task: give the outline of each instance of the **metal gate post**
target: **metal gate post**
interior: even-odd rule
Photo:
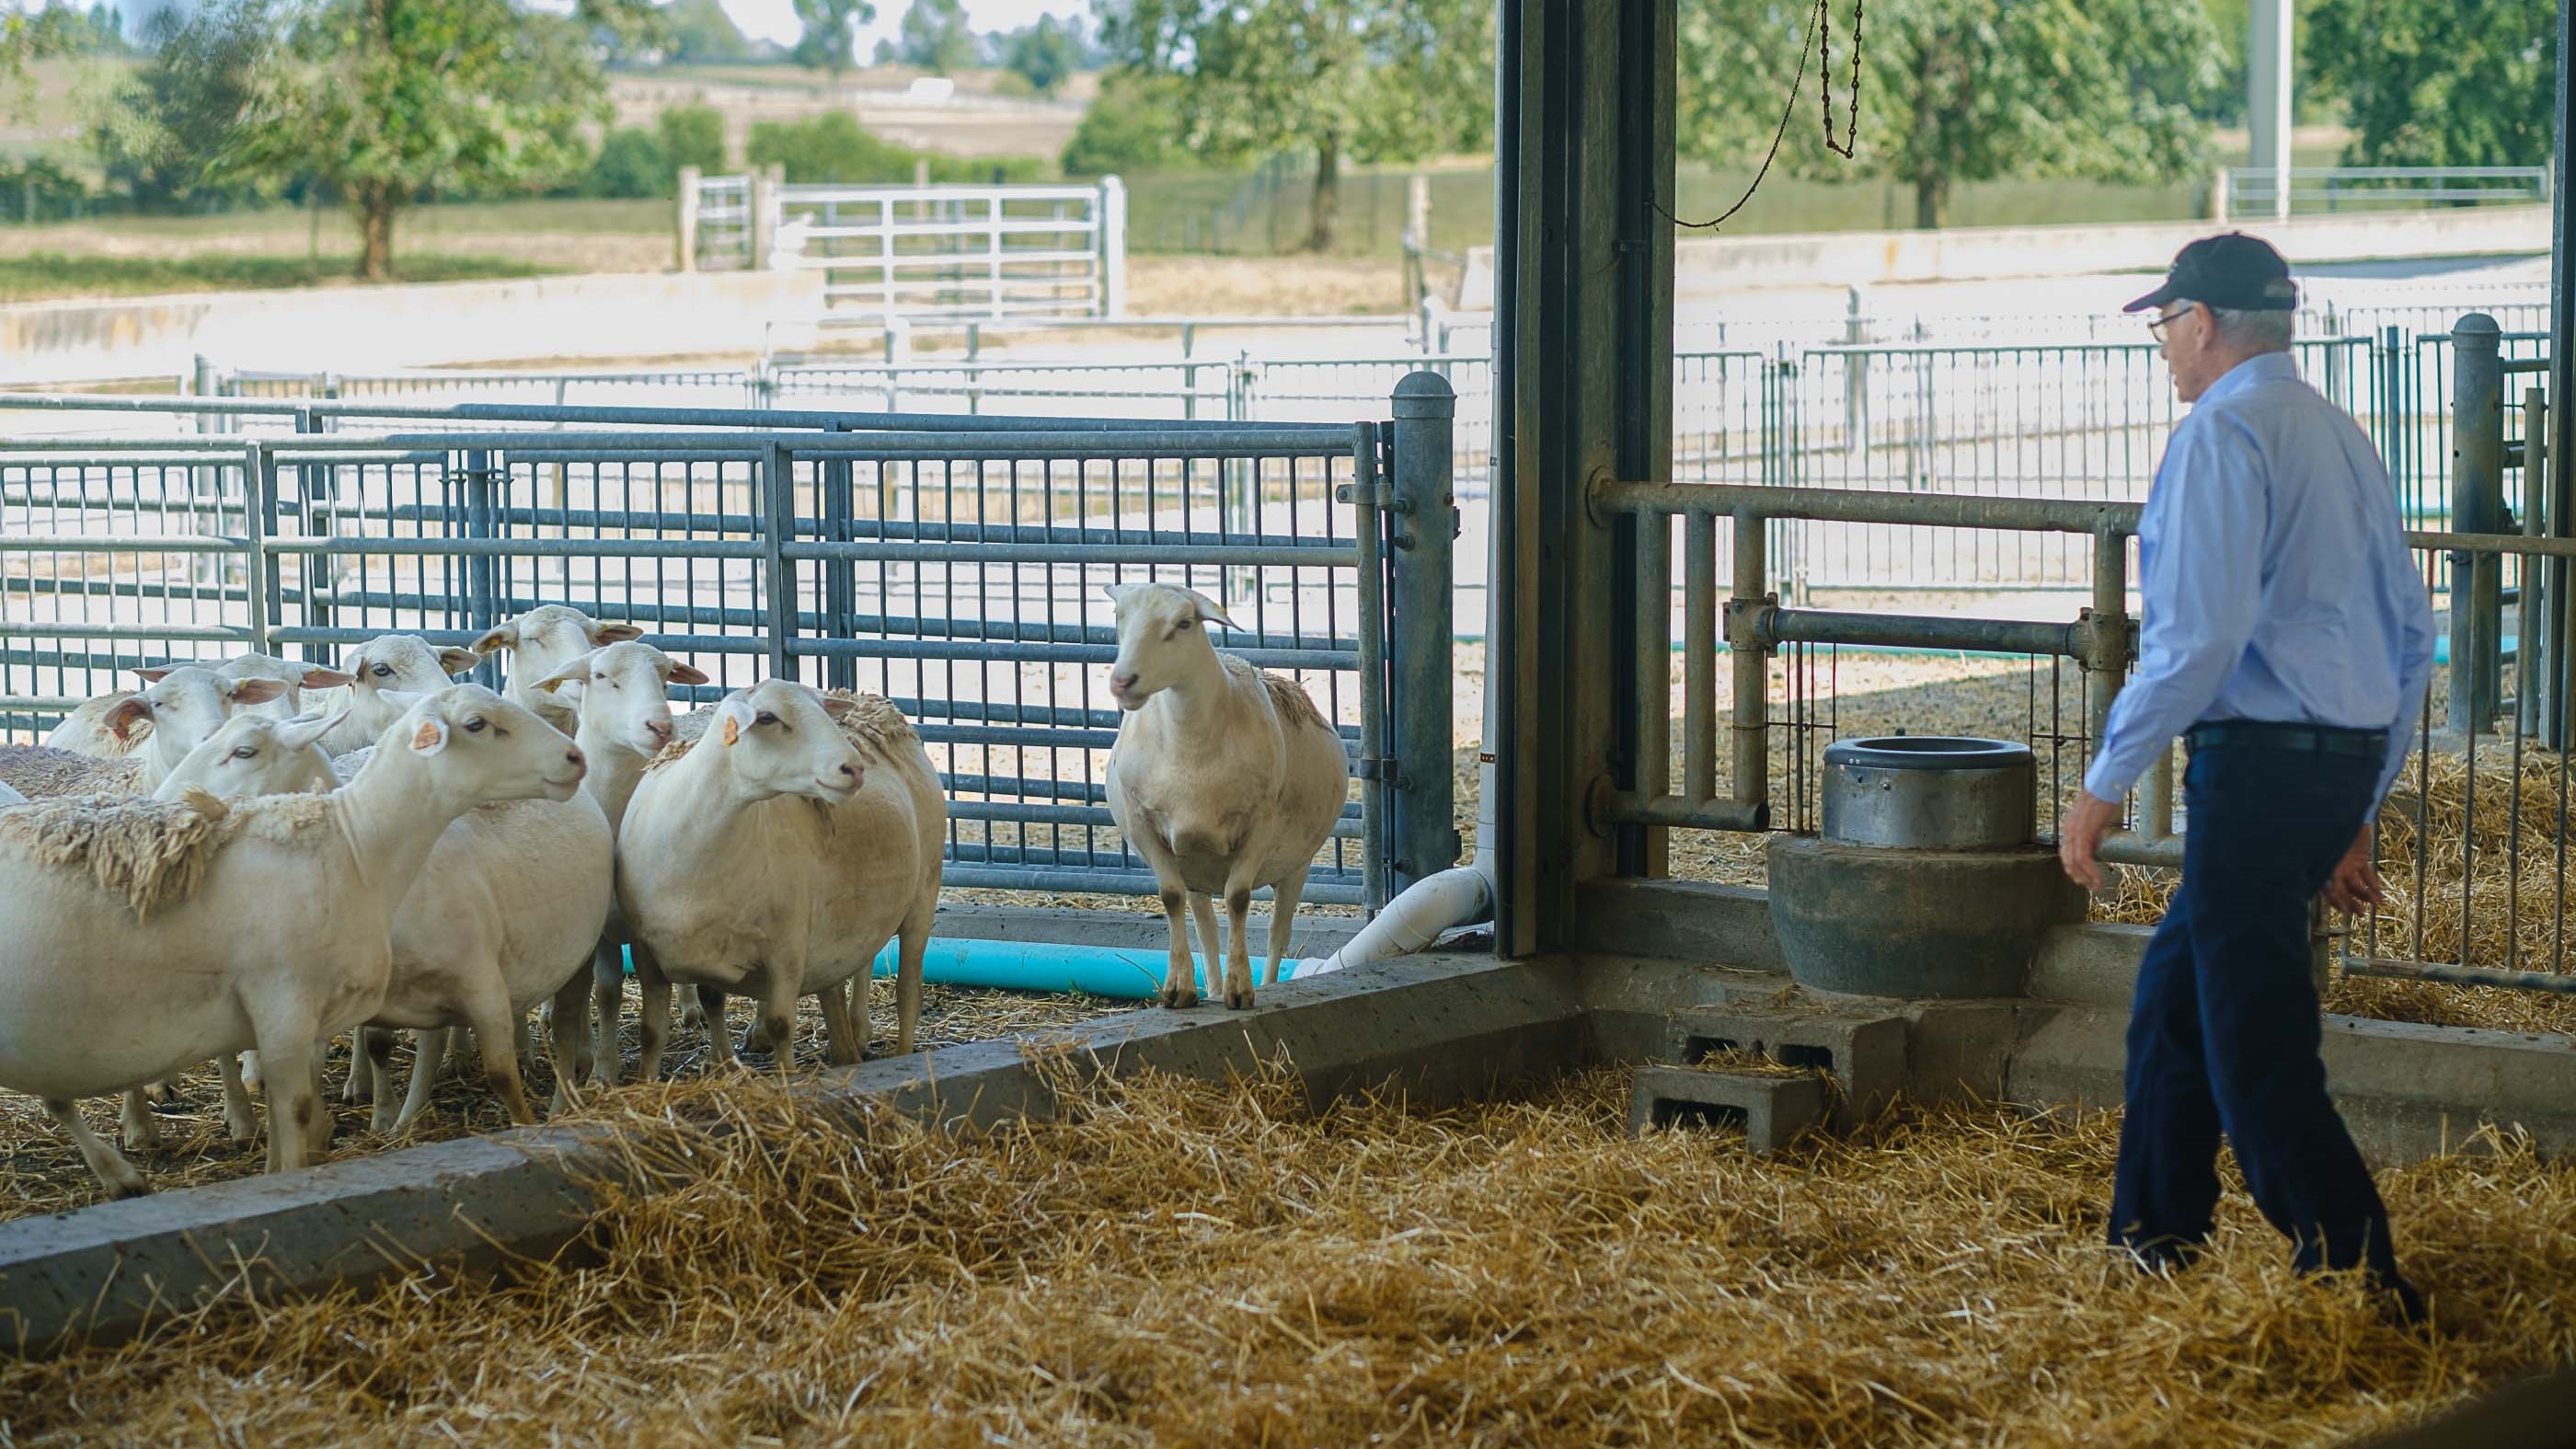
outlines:
[[[2502,532],[2502,380],[2499,325],[2486,313],[2469,313],[2453,328],[2452,485],[2450,528],[2458,533]],[[2447,728],[2462,734],[2485,727],[2498,709],[2501,679],[2501,557],[2457,551],[2450,554],[2450,667]]]
[[[467,539],[498,538],[491,452],[479,449],[467,451],[464,474]],[[499,623],[498,557],[479,553],[465,557],[467,626],[478,636]],[[487,655],[474,671],[475,680],[496,691],[501,688],[499,661]]]
[[[784,555],[784,546],[794,523],[792,459],[784,442],[771,442],[763,453],[759,483],[763,513],[761,565],[764,573],[768,672],[770,678],[797,679],[796,666],[787,646],[795,630],[797,592],[790,562]]]
[[[851,541],[854,515],[853,464],[848,458],[836,456],[822,463],[818,471],[822,496],[819,512],[827,541],[838,543]],[[852,636],[855,607],[855,565],[848,559],[830,559],[821,566],[826,637],[845,639]],[[856,659],[845,656],[830,656],[824,663],[828,688],[856,690]],[[847,432],[846,426],[835,423],[826,431],[833,436]]]
[[[1463,846],[1455,819],[1453,686],[1454,664],[1453,586],[1454,542],[1460,525],[1453,494],[1453,430],[1457,400],[1448,382],[1436,373],[1418,370],[1400,381],[1392,397],[1391,615],[1386,647],[1392,686],[1393,754],[1396,771],[1390,827],[1392,888],[1397,891],[1456,863]]]
[[[250,605],[248,626],[250,653],[269,653],[271,630],[282,615],[282,581],[278,557],[268,546],[274,531],[277,493],[274,463],[263,444],[246,443],[243,462],[246,511],[244,582]],[[307,570],[324,561],[324,556],[312,555]]]
[[[326,555],[306,555],[303,564],[302,588],[305,604],[305,621],[310,627],[329,628],[335,624],[335,610],[325,598],[324,582],[336,583],[338,560]],[[331,493],[329,466],[302,462],[296,469],[296,489],[308,530],[325,534],[338,531],[331,523],[317,519],[316,504],[330,501]],[[334,666],[337,661],[337,645],[307,644],[300,647],[301,657],[308,662]],[[301,436],[324,432],[324,423],[308,408],[299,408],[295,415],[295,432]]]

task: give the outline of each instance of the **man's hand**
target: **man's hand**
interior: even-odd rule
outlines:
[[[2070,879],[2088,890],[2100,890],[2105,882],[2096,855],[2101,840],[2117,821],[2120,806],[2098,799],[2087,792],[2082,794],[2060,821],[2058,849],[2062,865]]]
[[[2322,892],[2333,909],[2348,914],[2360,914],[2366,907],[2383,903],[2385,898],[2384,880],[2376,868],[2372,848],[2372,826],[2366,824],[2334,869]]]

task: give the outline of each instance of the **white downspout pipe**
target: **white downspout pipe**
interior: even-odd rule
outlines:
[[[1472,864],[1441,871],[1418,881],[1394,898],[1356,935],[1330,957],[1304,961],[1295,974],[1299,977],[1364,965],[1420,951],[1448,930],[1492,919],[1498,899],[1495,814],[1497,793],[1494,767],[1493,698],[1495,661],[1490,644],[1497,636],[1492,614],[1497,591],[1490,586],[1503,561],[1489,557],[1486,629],[1487,652],[1484,695],[1481,712],[1478,820]]]

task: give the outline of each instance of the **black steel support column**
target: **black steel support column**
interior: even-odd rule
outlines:
[[[1609,873],[1651,871],[1658,863],[1649,833],[1632,827],[1596,834],[1586,804],[1599,793],[1633,787],[1635,729],[1667,729],[1665,719],[1637,720],[1637,553],[1632,522],[1595,517],[1585,499],[1595,479],[1659,479],[1669,474],[1673,250],[1668,211],[1673,196],[1673,8],[1658,0],[1504,0],[1502,19],[1497,271],[1497,451],[1494,499],[1500,614],[1488,667],[1498,670],[1498,839],[1505,896],[1499,949],[1511,955],[1572,941],[1577,882]]]

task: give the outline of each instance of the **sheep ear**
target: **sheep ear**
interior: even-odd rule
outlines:
[[[756,712],[748,702],[738,697],[729,697],[718,705],[716,715],[722,743],[728,747],[738,743],[744,731],[752,727],[756,720]]]
[[[449,737],[448,726],[444,720],[433,715],[424,717],[417,726],[409,741],[410,751],[421,756],[434,756],[446,747]]]
[[[594,623],[590,625],[588,632],[595,646],[635,640],[641,637],[645,631],[639,626],[628,623]]]
[[[1190,596],[1196,604],[1197,617],[1201,622],[1221,624],[1229,630],[1242,631],[1242,627],[1234,622],[1217,603],[1202,593],[1192,590]]]
[[[702,686],[711,682],[710,677],[695,667],[680,661],[669,661],[665,679],[666,683],[694,686]]]
[[[139,678],[149,685],[158,683],[179,666],[175,665],[137,667],[134,671]]]
[[[316,690],[355,685],[355,675],[326,667],[315,666],[307,669],[301,681],[301,688]]]
[[[445,674],[454,675],[470,671],[478,666],[481,654],[491,652],[483,647],[483,641],[478,640],[474,650],[451,647],[440,648],[437,652],[440,668]],[[492,637],[488,633],[484,639]]]
[[[282,724],[278,731],[281,741],[291,749],[301,749],[315,744],[346,716],[349,709],[345,708],[324,715],[300,715]]]
[[[272,678],[252,678],[234,682],[226,690],[227,697],[234,705],[254,705],[269,702],[284,696],[290,687],[283,682]]]
[[[841,719],[857,707],[858,701],[850,696],[820,695],[818,701],[829,717],[836,720]]]
[[[152,708],[148,700],[139,695],[130,695],[121,699],[107,711],[102,723],[119,741],[128,741],[128,731],[138,723],[150,723],[152,716]]]
[[[514,648],[520,643],[516,623],[495,626],[474,640],[469,647],[475,655],[486,655],[505,648]]]
[[[1112,583],[1103,586],[1103,593],[1115,603],[1123,603],[1125,596],[1139,585],[1132,583]]]
[[[597,651],[592,651],[567,662],[552,673],[528,686],[532,692],[552,693],[561,684],[586,681],[593,677]]]

